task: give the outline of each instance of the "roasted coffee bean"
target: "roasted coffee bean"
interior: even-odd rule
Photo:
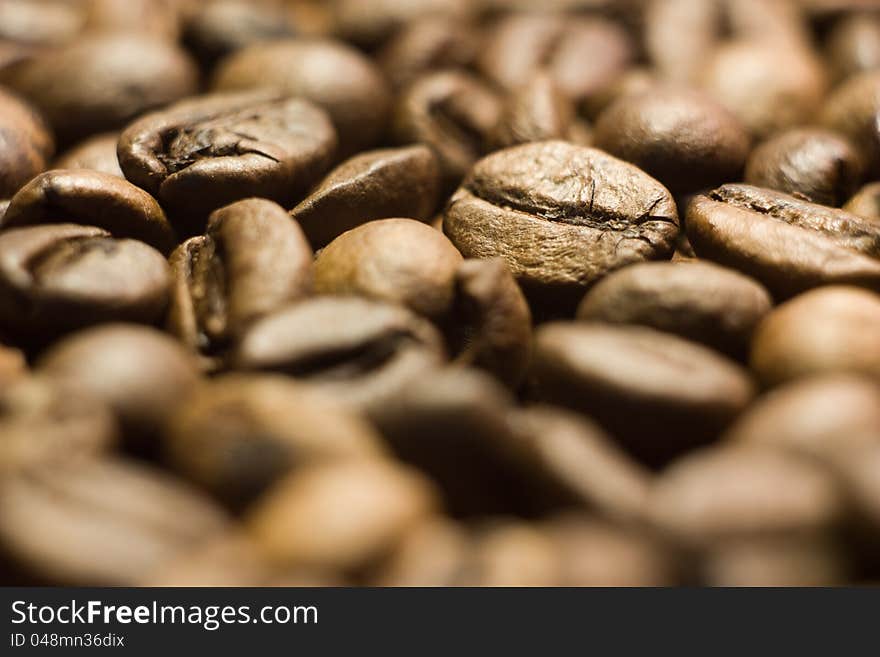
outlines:
[[[860,375],[830,373],[800,380],[773,390],[757,400],[729,429],[724,436],[724,441],[777,446],[827,460],[832,460],[861,446],[880,442],[880,385]]]
[[[114,445],[117,439],[117,425],[111,412],[103,403],[74,388],[62,386],[48,379],[21,375],[14,381],[0,381],[0,472],[0,479],[14,472],[44,464],[71,464],[102,453]]]
[[[274,562],[290,567],[299,566],[337,571],[353,571],[367,566],[389,553],[407,531],[433,512],[437,504],[433,486],[422,476],[408,468],[378,459],[315,464],[304,468],[279,481],[247,514],[245,521],[259,549]]]
[[[617,24],[598,17],[582,18],[536,13],[519,13],[502,18],[490,29],[478,63],[483,74],[502,87],[510,90],[520,87],[540,69],[547,71],[565,94],[575,101],[582,101],[599,92],[622,72],[634,58],[634,48],[626,32]]]
[[[42,117],[31,107],[6,91],[0,90],[0,137],[4,146],[0,160],[0,197],[10,197],[23,185],[35,175],[46,169],[48,162],[54,151],[54,143],[52,135]]]
[[[835,88],[825,101],[819,118],[825,126],[839,132],[848,138],[860,151],[867,164],[869,172],[873,178],[880,172],[880,129],[877,122],[877,116],[880,111],[880,71],[871,71],[853,75]]]
[[[880,183],[869,183],[861,188],[854,196],[849,199],[843,207],[844,210],[868,219],[880,220]]]
[[[551,140],[509,148],[489,156],[478,162],[451,200],[445,212],[444,231],[465,257],[480,258],[502,256],[536,307],[572,308],[588,286],[609,272],[640,260],[670,258],[680,229],[675,204],[667,189],[639,169],[597,150]]]
[[[133,34],[111,34],[91,35],[57,49],[47,51],[4,72],[0,79],[33,102],[45,115],[61,142],[69,144],[88,136],[120,127],[144,111],[169,103],[196,91],[197,73],[194,64],[184,52],[168,42]]]
[[[694,91],[659,88],[654,88],[644,93],[625,96],[606,109],[598,118],[593,135],[595,146],[636,165],[660,181],[675,194],[684,194],[738,179],[749,152],[750,138],[744,126],[722,106],[703,94]]]
[[[398,98],[393,124],[394,137],[398,143],[405,144],[420,142],[430,146],[438,157],[443,189],[447,192],[455,187],[485,150],[502,111],[500,98],[481,79],[462,71],[440,71],[420,77],[405,89]]]
[[[567,139],[574,131],[574,107],[570,100],[561,92],[551,76],[545,73],[539,73],[522,87],[513,91],[505,102],[500,118],[490,137],[490,146],[494,149],[503,148],[529,142],[556,139]]]
[[[334,12],[337,28],[342,35],[360,45],[368,47],[379,44],[406,25],[421,18],[438,17],[457,18],[459,22],[473,12],[467,0],[334,0]]]
[[[310,102],[273,91],[214,94],[184,101],[143,117],[128,127],[121,135],[118,150],[120,165],[128,179],[153,194],[186,230],[199,231],[212,210],[243,198],[259,195],[287,205],[298,200],[329,166],[336,144],[335,132],[326,114]]]
[[[733,362],[702,346],[671,335],[640,327],[558,322],[544,325],[537,330],[531,375],[534,381],[534,396],[567,406],[595,418],[635,455],[648,464],[662,463],[696,445],[711,441],[745,408],[754,394],[753,385],[747,373]]]
[[[828,286],[803,294],[782,305],[765,317],[755,332],[751,355],[751,367],[766,385],[776,385],[796,378],[829,372],[859,372],[880,380],[880,296],[862,289],[839,286]]]
[[[233,369],[281,372],[312,383],[348,405],[367,410],[375,410],[418,378],[429,375],[445,358],[442,337],[432,325],[404,308],[354,297],[328,297],[304,301],[263,318],[244,333],[230,359]]]
[[[221,511],[195,491],[164,473],[130,461],[105,458],[83,462],[30,469],[0,480],[0,548],[9,564],[30,582],[75,585],[132,586],[148,572],[197,544],[224,530],[228,521]]]
[[[385,81],[374,64],[356,50],[340,42],[329,40],[290,39],[255,44],[232,55],[219,64],[215,71],[213,87],[217,90],[237,90],[268,86],[278,88],[293,96],[298,96],[309,100],[325,109],[331,118],[339,136],[339,157],[348,156],[376,144],[384,133],[390,110],[390,95]]]
[[[160,253],[142,242],[129,239],[116,239],[100,228],[67,224],[58,224],[12,229],[0,233],[0,330],[18,334],[28,341],[41,339],[83,326],[113,320],[153,323],[160,318],[167,305],[170,279],[168,264]]]
[[[686,545],[705,548],[723,546],[744,538],[813,538],[829,533],[841,519],[844,508],[843,501],[831,475],[815,463],[777,450],[738,446],[706,449],[693,453],[671,465],[657,480],[651,499],[652,518],[657,527],[671,538]]]
[[[777,297],[788,297],[816,286],[835,283],[848,283],[880,288],[880,223],[840,210],[814,204],[780,192],[734,183],[693,198],[688,206],[686,219],[687,235],[697,255],[739,270],[759,280]]]
[[[116,176],[95,171],[70,169],[48,171],[35,177],[15,194],[0,222],[0,229],[5,229],[48,224],[77,224],[102,228],[117,238],[132,238],[146,243],[165,254],[169,253],[176,244],[176,236],[162,209],[154,198],[138,187]]]
[[[574,505],[591,510],[607,518],[623,523],[638,524],[644,520],[651,478],[647,471],[624,453],[604,431],[592,422],[568,411],[547,406],[535,406],[510,413],[508,420],[514,437],[509,450],[537,490],[543,492],[549,501],[564,506]]]
[[[183,37],[184,43],[199,59],[205,66],[210,66],[226,55],[257,42],[293,36],[295,30],[285,10],[279,3],[267,2],[251,2],[247,0],[214,0],[196,7],[193,13],[186,20]]]
[[[716,49],[700,75],[705,90],[741,120],[754,136],[763,138],[779,130],[808,122],[819,110],[827,82],[822,62],[807,48],[785,43],[754,41],[745,39],[731,42]]]
[[[676,334],[693,341],[700,342],[736,357],[746,356],[752,334],[758,323],[772,308],[772,301],[768,293],[759,283],[737,272],[707,262],[686,261],[682,262],[636,264],[610,274],[591,289],[578,307],[577,318],[615,324],[637,324]]]
[[[322,248],[339,235],[368,221],[390,217],[408,217],[424,221],[430,218],[437,206],[440,180],[437,161],[431,150],[422,144],[406,147],[365,152],[351,158],[329,173],[303,201],[291,210],[290,214],[302,227],[314,249]]]
[[[744,181],[752,185],[774,189],[798,196],[815,203],[839,207],[854,193],[862,176],[863,166],[861,156],[846,139],[832,131],[815,128],[796,128],[775,135],[754,149],[747,162]]]
[[[856,13],[841,18],[833,27],[827,38],[826,53],[832,72],[839,81],[857,73],[880,69],[880,21],[875,13]]]
[[[450,311],[454,298],[455,276],[462,259],[461,255],[445,236],[423,223],[414,220],[392,218],[369,222],[342,234],[325,247],[315,259],[315,289],[318,294],[358,295],[403,305],[420,314],[437,320]]]
[[[487,370],[509,386],[516,387],[521,381],[526,371],[531,353],[532,323],[531,312],[524,296],[505,262],[499,258],[464,260],[456,270],[455,281],[456,288],[453,315],[446,328],[447,336],[457,363],[471,365]]]
[[[443,16],[430,16],[407,24],[387,43],[377,55],[377,60],[389,81],[395,89],[401,89],[422,75],[431,71],[443,69],[466,68],[472,64],[476,58],[481,44],[481,38],[478,29],[472,25]]]
[[[55,160],[53,168],[60,169],[86,169],[113,175],[124,178],[117,156],[117,146],[119,134],[115,132],[101,134],[87,139],[63,153]]]
[[[111,324],[92,328],[72,335],[58,342],[38,359],[37,372],[74,389],[83,391],[104,402],[112,409],[123,429],[125,439],[130,446],[148,451],[154,450],[158,432],[179,403],[183,403],[198,381],[197,366],[192,356],[172,338],[151,328],[125,324]]]
[[[246,199],[214,211],[210,217],[205,235],[191,238],[179,246],[170,257],[173,279],[167,328],[192,350],[215,356],[256,319],[310,293],[312,288],[312,250],[300,229],[279,205],[264,199]]]
[[[165,432],[164,450],[171,465],[188,478],[231,506],[238,508],[249,503],[281,476],[312,463],[336,460],[378,458],[383,452],[379,436],[363,420],[347,411],[338,403],[284,377],[267,375],[228,375],[204,384],[171,416]]]

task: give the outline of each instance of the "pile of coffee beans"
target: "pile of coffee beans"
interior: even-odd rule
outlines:
[[[880,582],[880,3],[863,0],[3,0],[0,4],[0,583],[71,585],[465,585],[835,585]]]

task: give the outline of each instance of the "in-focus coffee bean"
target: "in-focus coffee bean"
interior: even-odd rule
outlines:
[[[35,175],[46,169],[54,150],[54,140],[51,132],[43,119],[36,110],[8,92],[0,90],[0,135],[4,144],[0,161],[0,197],[9,198],[23,185]]]

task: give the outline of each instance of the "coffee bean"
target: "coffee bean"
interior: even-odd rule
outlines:
[[[441,71],[427,74],[417,79],[404,90],[398,98],[392,129],[397,142],[403,144],[420,142],[430,146],[438,158],[443,190],[448,192],[456,186],[475,162],[485,151],[492,132],[499,120],[502,108],[500,98],[481,79],[462,71]]]
[[[827,82],[822,62],[807,48],[785,43],[744,40],[730,42],[716,49],[700,75],[704,90],[729,109],[756,137],[766,137],[777,131],[808,122],[819,109]]]
[[[181,102],[139,119],[121,134],[118,149],[120,165],[128,179],[154,195],[185,230],[200,231],[211,210],[243,198],[261,196],[284,204],[296,201],[328,168],[336,143],[335,133],[326,114],[312,103],[272,91],[209,95]]]
[[[383,460],[348,461],[312,465],[280,481],[247,514],[245,521],[260,550],[276,563],[293,566],[345,571],[363,568],[389,552],[406,531],[432,512],[436,505],[435,494],[429,482],[415,471]]]
[[[312,251],[302,232],[281,207],[265,199],[246,199],[214,211],[210,217],[205,235],[191,238],[179,246],[170,257],[173,279],[167,328],[192,350],[213,356],[229,345],[233,339],[258,318],[309,294],[312,288]]]
[[[648,464],[659,464],[699,444],[713,440],[750,402],[755,390],[747,373],[733,362],[704,347],[671,335],[640,327],[558,322],[543,325],[537,330],[531,375],[534,382],[534,396],[570,407],[596,419],[636,456]]]
[[[652,519],[659,529],[683,544],[703,548],[721,547],[741,538],[811,538],[828,534],[840,520],[844,508],[842,499],[831,475],[812,462],[771,449],[739,447],[705,449],[685,457],[668,468],[658,479],[651,499]]]
[[[20,334],[30,340],[37,340],[90,324],[115,320],[151,323],[159,319],[167,304],[170,274],[167,263],[160,253],[143,243],[128,239],[116,239],[100,228],[67,224],[56,224],[6,230],[0,235],[0,329]]]
[[[49,171],[38,175],[16,193],[0,222],[0,229],[63,223],[97,227],[107,231],[116,238],[131,238],[145,242],[163,253],[169,253],[176,243],[176,236],[162,209],[153,197],[138,187],[116,176],[96,171],[70,169]]]
[[[531,353],[532,323],[531,312],[524,296],[505,262],[499,258],[463,260],[456,271],[455,280],[456,286],[453,316],[446,324],[446,333],[456,362],[485,369],[510,386],[516,388],[525,374]]]
[[[489,156],[477,163],[445,210],[444,231],[466,258],[503,257],[533,303],[548,307],[572,307],[588,286],[612,270],[646,259],[666,259],[671,257],[678,230],[678,216],[671,195],[661,184],[638,169],[600,151],[553,140],[509,148]]]
[[[348,405],[368,411],[375,410],[419,377],[426,376],[445,358],[442,337],[429,322],[400,307],[353,297],[321,297],[297,303],[259,320],[243,334],[230,359],[232,369],[281,372],[312,383]]]
[[[641,94],[625,96],[606,109],[598,118],[594,133],[594,145],[639,167],[660,181],[675,194],[693,192],[725,182],[738,179],[749,151],[750,139],[743,125],[721,105],[699,92],[659,88],[655,88]]]
[[[827,37],[826,46],[826,54],[833,74],[840,81],[851,75],[880,68],[880,21],[875,14],[867,13],[855,13],[843,17],[835,23]]]
[[[73,585],[127,586],[136,583],[145,573],[224,529],[228,521],[221,511],[195,491],[160,471],[125,460],[106,458],[80,463],[32,469],[0,480],[0,548],[12,565],[35,582],[45,581]]]
[[[752,346],[751,367],[766,385],[775,385],[804,376],[834,372],[859,372],[880,380],[880,296],[858,288],[831,286],[818,289],[797,297],[777,308],[764,319],[756,331]]]
[[[552,77],[545,73],[539,73],[522,87],[513,91],[505,102],[504,108],[490,138],[490,143],[493,149],[502,148],[524,143],[554,139],[566,139],[571,134],[574,121],[574,108],[570,100],[562,94]]]
[[[0,394],[0,473],[5,477],[22,470],[45,464],[69,464],[87,459],[106,451],[114,445],[117,439],[117,427],[113,415],[103,403],[79,390],[62,386],[46,378],[20,376],[14,381],[4,382]]]
[[[302,202],[291,210],[291,216],[301,225],[314,248],[322,248],[339,235],[368,221],[390,217],[408,217],[424,221],[428,219],[437,206],[439,186],[439,174],[437,160],[430,149],[422,145],[365,152],[351,158],[329,173]]]
[[[759,322],[771,309],[772,301],[766,290],[755,281],[737,272],[703,261],[636,264],[610,274],[591,289],[578,307],[577,318],[616,324],[637,324],[672,333],[723,351],[735,357],[745,357],[753,331]]]
[[[840,206],[854,193],[862,176],[863,164],[859,153],[845,138],[831,131],[815,128],[799,128],[782,132],[767,140],[752,151],[746,166],[745,181],[752,185],[774,189],[798,196],[815,203],[831,206]]]
[[[880,135],[877,124],[877,115],[880,110],[880,72],[871,71],[851,76],[835,88],[825,101],[819,117],[823,125],[844,135],[859,149],[868,166],[868,173],[875,177],[880,170]]]
[[[466,68],[476,59],[481,43],[479,30],[471,24],[443,16],[430,16],[407,23],[377,54],[377,60],[389,81],[395,89],[403,88],[425,73],[443,69]]]
[[[843,207],[844,210],[868,219],[880,221],[880,183],[869,183],[861,188],[856,194],[849,199]]]
[[[828,460],[832,460],[863,445],[880,441],[880,387],[869,379],[858,375],[830,373],[793,382],[773,390],[757,400],[726,432],[724,440],[728,442],[740,442],[758,445],[779,446],[798,452]]]
[[[564,94],[576,101],[582,101],[599,92],[622,72],[634,57],[634,48],[626,32],[617,24],[598,17],[588,18],[566,17],[552,14],[522,13],[503,17],[490,30],[478,62],[481,72],[498,85],[509,90],[520,87],[540,69],[547,70]]]
[[[119,135],[115,132],[101,134],[87,139],[74,146],[61,155],[54,161],[53,169],[84,169],[96,171],[124,178],[117,156],[117,146]]]
[[[199,387],[186,403],[179,406],[168,422],[164,440],[164,450],[171,465],[188,478],[231,506],[239,508],[249,503],[281,476],[312,463],[336,460],[376,458],[383,453],[380,439],[364,421],[347,411],[338,403],[284,377],[231,375],[218,378]]]
[[[195,92],[197,83],[195,66],[183,51],[164,41],[139,35],[110,33],[84,37],[71,44],[38,55],[0,76],[6,84],[26,97],[44,113],[61,142],[68,144],[97,133],[119,128],[142,112],[168,103]]]
[[[23,185],[34,176],[47,168],[48,161],[54,150],[54,141],[52,135],[42,117],[32,108],[22,101],[5,91],[0,90],[0,133],[4,146],[0,160],[0,197],[10,197]]]
[[[319,294],[360,295],[407,306],[413,311],[431,318],[440,318],[450,310],[453,302],[456,271],[462,260],[461,255],[443,235],[425,224],[413,220],[392,218],[369,222],[342,234],[321,251],[315,261],[315,289]]]
[[[221,62],[215,70],[213,89],[225,91],[270,86],[281,89],[291,95],[308,99],[326,110],[331,118],[339,136],[339,156],[348,156],[376,144],[383,134],[389,114],[390,100],[386,82],[374,64],[356,50],[340,42],[332,40],[289,39],[255,44],[243,49]]]
[[[759,280],[777,297],[787,297],[823,284],[846,283],[876,287],[880,284],[880,224],[846,212],[811,203],[776,191],[736,184],[723,186],[707,194],[695,196],[688,205],[686,220],[688,238],[697,254],[743,272]]]
[[[106,403],[114,412],[122,427],[129,446],[152,451],[164,421],[187,396],[197,382],[196,362],[176,341],[152,328],[121,324],[107,324],[74,334],[56,343],[38,360],[37,371],[53,380],[85,392]]]

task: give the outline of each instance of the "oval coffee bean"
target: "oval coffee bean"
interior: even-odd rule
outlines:
[[[478,162],[449,203],[444,216],[444,231],[465,257],[480,258],[499,256],[505,259],[531,301],[549,307],[573,306],[587,286],[613,270],[641,260],[670,258],[680,229],[674,201],[666,188],[638,169],[598,150],[551,140],[518,146],[495,153]]]
[[[568,138],[574,129],[575,113],[571,100],[562,93],[550,75],[546,73],[539,73],[522,87],[512,91],[506,100],[500,117],[490,136],[490,144],[493,150],[535,141]]]
[[[726,432],[723,441],[779,446],[826,460],[832,460],[865,444],[880,443],[880,385],[863,376],[831,373],[795,381],[773,390],[754,402]]]
[[[110,410],[102,402],[75,388],[62,386],[44,377],[21,376],[16,382],[0,383],[0,477],[5,477],[14,472],[43,464],[69,464],[87,459],[106,451],[115,445],[117,438],[117,426]]]
[[[253,500],[278,478],[311,463],[347,459],[376,458],[384,453],[380,438],[365,421],[345,410],[340,404],[284,377],[267,375],[230,375],[215,379],[198,387],[185,404],[180,404],[169,420],[164,436],[164,450],[169,463],[185,476],[228,504],[240,508]]]
[[[11,197],[18,189],[34,176],[47,168],[48,162],[54,151],[54,142],[52,134],[45,122],[36,110],[14,96],[5,91],[0,90],[0,137],[4,146],[0,155],[0,197],[5,198]]]
[[[132,34],[108,33],[84,37],[59,48],[45,51],[4,73],[5,83],[35,104],[45,115],[61,142],[69,144],[88,136],[121,127],[127,122],[146,111],[195,93],[197,85],[197,72],[194,64],[184,52],[166,41]]]
[[[159,319],[167,306],[170,277],[168,264],[160,253],[142,242],[126,239],[115,239],[106,231],[99,228],[69,224],[56,224],[6,230],[0,233],[0,329],[19,333],[35,341],[87,325],[114,320],[152,323]]]
[[[437,206],[439,187],[439,173],[437,161],[431,150],[422,144],[407,147],[370,151],[354,156],[329,173],[290,214],[301,225],[314,249],[322,248],[339,235],[368,221],[390,217],[408,217],[424,221],[429,219]]]
[[[367,565],[389,552],[408,530],[432,512],[436,505],[434,489],[423,476],[410,469],[381,460],[347,461],[310,465],[280,481],[252,507],[245,520],[251,535],[261,551],[277,564],[346,571],[354,570]]]
[[[242,198],[260,196],[285,204],[293,203],[322,175],[329,165],[336,145],[335,132],[326,114],[310,102],[271,91],[259,91],[228,94],[214,94],[186,100],[143,117],[128,127],[121,135],[118,147],[120,165],[128,179],[148,191],[160,201],[175,221],[190,231],[199,231],[212,210]]]
[[[723,186],[707,194],[694,197],[689,204],[686,217],[687,235],[697,255],[739,270],[759,280],[777,297],[788,297],[810,288],[825,284],[848,283],[880,288],[880,224],[843,211],[811,203],[776,191],[744,185],[735,184]]]
[[[304,39],[288,39],[254,44],[233,54],[221,62],[215,70],[212,89],[220,91],[250,89],[269,86],[282,90],[288,94],[309,100],[326,110],[332,120],[339,137],[339,156],[348,156],[376,144],[384,133],[390,110],[390,94],[385,81],[375,65],[357,50],[336,40]]]
[[[443,338],[429,322],[401,307],[354,297],[331,297],[327,296],[303,301],[261,319],[251,326],[240,339],[230,359],[232,369],[280,372],[311,383],[351,406],[368,411],[375,410],[420,376],[426,376],[444,361]]]
[[[684,194],[739,179],[749,151],[750,137],[744,126],[720,104],[700,92],[656,87],[643,93],[623,96],[599,115],[593,134],[595,146],[634,164],[664,184],[675,194]]]
[[[673,464],[657,479],[651,501],[651,517],[657,528],[671,538],[686,545],[705,547],[723,545],[743,537],[812,537],[829,533],[841,518],[843,502],[832,476],[815,463],[777,450],[740,447],[704,449],[687,456]]]
[[[780,306],[767,316],[759,326],[754,336],[750,361],[752,369],[767,386],[776,385],[796,378],[829,372],[860,372],[880,381],[880,296],[862,289],[840,286],[829,286],[803,294]]]
[[[601,18],[581,18],[539,13],[519,13],[502,18],[491,28],[478,62],[481,72],[498,85],[509,90],[521,87],[537,70],[544,69],[550,74],[565,94],[574,101],[582,101],[597,93],[614,80],[628,65],[634,56],[634,47],[625,31],[615,23]]]
[[[500,100],[493,90],[480,79],[466,72],[453,70],[429,73],[417,79],[398,96],[392,128],[394,138],[399,144],[422,143],[430,146],[435,153],[439,162],[443,191],[447,192],[456,186],[479,157],[484,153],[492,131],[498,122],[502,109]]]
[[[578,319],[616,324],[637,324],[676,334],[720,350],[736,357],[745,357],[753,331],[758,323],[772,309],[772,301],[766,290],[757,282],[735,271],[702,261],[636,264],[610,274],[591,289],[577,308]]]
[[[531,375],[534,382],[534,394],[541,399],[567,406],[595,418],[635,455],[649,464],[663,463],[685,450],[714,439],[750,402],[754,394],[753,385],[747,373],[733,362],[704,347],[671,335],[640,327],[558,322],[543,325],[537,330]]]
[[[58,157],[53,164],[53,168],[60,169],[84,169],[96,171],[124,178],[117,156],[117,145],[120,135],[114,131],[109,133],[103,133],[87,139],[75,145]]]
[[[514,389],[521,381],[527,369],[531,351],[532,333],[532,317],[527,301],[505,262],[499,258],[464,260],[457,269],[455,278],[456,286],[453,316],[447,323],[446,331],[456,363],[471,365],[486,370]]]
[[[101,228],[118,238],[131,238],[146,242],[163,253],[169,253],[176,243],[176,236],[162,209],[153,197],[143,190],[116,176],[95,171],[81,170],[52,170],[38,175],[16,193],[0,222],[0,229],[59,223],[73,223]]]
[[[809,201],[820,204],[839,207],[854,193],[862,176],[863,166],[861,156],[846,139],[832,131],[816,128],[796,128],[775,135],[754,149],[749,157],[745,172],[745,181],[750,184],[800,196]]]
[[[87,462],[33,469],[0,480],[0,549],[14,566],[38,582],[56,585],[133,586],[145,573],[224,530],[228,522],[222,511],[196,491],[160,471],[122,459],[93,459]]]
[[[79,332],[57,342],[39,358],[37,369],[40,374],[78,390],[82,390],[103,401],[113,410],[122,427],[129,446],[143,447],[150,451],[165,420],[186,398],[198,381],[197,365],[191,355],[172,338],[152,328],[126,324],[108,324]]]
[[[874,179],[880,171],[880,130],[877,123],[877,116],[880,111],[880,71],[870,71],[852,76],[837,86],[826,99],[819,117],[823,125],[844,135],[859,149],[868,167],[868,172]]]
[[[851,75],[880,68],[880,21],[875,14],[865,12],[844,15],[834,25],[827,36],[826,45],[826,55],[833,73],[838,80],[843,80]]]
[[[313,285],[312,251],[302,232],[281,207],[266,199],[246,199],[214,211],[209,218],[206,234],[187,240],[175,250],[170,259],[173,281],[167,328],[192,350],[212,355],[224,348],[251,323],[260,317],[310,293]]]
[[[449,311],[453,303],[456,272],[462,260],[461,255],[445,236],[424,223],[408,219],[391,218],[369,222],[342,234],[325,247],[315,259],[315,289],[318,294],[359,295],[406,306],[415,312],[437,320]]]

